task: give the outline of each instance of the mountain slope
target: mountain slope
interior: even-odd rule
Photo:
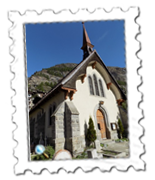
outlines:
[[[36,72],[29,78],[28,79],[28,88],[29,92],[38,93],[36,92],[41,92],[46,93],[52,88],[77,65],[78,64],[72,63],[65,63],[67,64],[62,64],[56,65],[52,67],[45,69],[40,70],[42,71]],[[114,67],[107,67],[108,69],[116,80],[126,95],[126,68]]]

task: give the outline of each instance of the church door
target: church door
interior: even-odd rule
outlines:
[[[101,134],[101,138],[106,139],[106,129],[105,120],[102,112],[98,109],[96,114],[97,120],[98,129],[100,130]]]

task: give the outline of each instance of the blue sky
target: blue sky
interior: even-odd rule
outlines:
[[[83,27],[81,22],[74,22],[70,23],[66,23],[32,24],[26,24],[26,42],[27,64],[28,78],[37,71],[42,70],[44,68],[48,68],[57,64],[66,63],[81,63],[83,56],[83,51],[81,50],[83,38]],[[94,46],[94,48],[102,59],[106,66],[110,66],[125,67],[125,41],[124,20],[118,20],[114,21],[103,21],[89,22],[85,22],[85,27],[87,31],[89,38],[91,42]]]

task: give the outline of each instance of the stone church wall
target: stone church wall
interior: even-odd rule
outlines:
[[[66,139],[65,144],[65,148],[71,152],[73,156],[75,156],[80,153],[84,151],[85,145],[85,141],[84,136],[80,136],[80,126],[79,117],[79,113],[75,106],[74,106],[73,102],[69,101],[71,102],[66,102],[65,111],[65,135]]]

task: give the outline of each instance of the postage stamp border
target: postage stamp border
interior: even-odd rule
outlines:
[[[148,48],[148,8],[147,4],[119,3],[80,3],[35,3],[9,3],[5,5],[5,73],[5,140],[5,174],[7,179],[16,178],[21,179],[30,178],[80,178],[78,177],[85,178],[99,177],[106,178],[147,178],[148,150],[148,91],[147,87],[148,81],[147,66],[148,56],[147,52]],[[133,165],[129,165],[129,167],[125,170],[118,170],[115,166],[111,166],[109,170],[102,171],[102,169],[98,167],[93,168],[88,171],[78,166],[74,171],[66,171],[62,166],[55,172],[50,172],[48,168],[44,168],[38,173],[33,173],[31,169],[26,168],[23,172],[16,174],[15,169],[21,158],[18,159],[18,155],[16,155],[16,144],[18,147],[18,138],[14,138],[13,133],[16,137],[15,133],[17,130],[19,125],[15,118],[16,110],[16,105],[18,110],[18,104],[14,103],[14,96],[17,88],[12,89],[13,81],[14,77],[18,76],[19,74],[12,70],[16,69],[16,64],[19,57],[17,52],[15,53],[13,46],[19,46],[18,39],[14,33],[18,33],[15,29],[20,29],[24,24],[17,25],[22,22],[29,23],[34,23],[38,22],[42,23],[46,21],[45,17],[49,17],[50,13],[44,16],[45,11],[52,11],[55,20],[52,19],[52,22],[60,22],[55,18],[61,15],[62,11],[67,11],[67,13],[71,15],[74,14],[74,21],[79,21],[79,16],[75,16],[78,13],[83,10],[87,13],[93,14],[102,10],[108,14],[113,14],[110,12],[118,10],[122,13],[128,13],[133,8],[137,8],[137,16],[134,20],[139,26],[139,32],[136,32],[135,37],[135,41],[137,40],[139,43],[139,49],[135,49],[135,53],[138,59],[140,59],[140,66],[137,70],[137,74],[141,76],[141,83],[137,84],[138,91],[142,94],[142,99],[137,105],[142,111],[142,116],[138,120],[136,119],[137,124],[143,128],[143,131],[139,138],[143,146],[144,150],[139,155],[140,159],[144,164],[144,168],[136,169]],[[30,22],[28,16],[28,11],[33,11],[32,20]],[[81,20],[86,20],[90,19],[86,17]],[[110,15],[105,16],[110,20]],[[95,20],[97,19],[91,17],[90,20]],[[23,61],[25,55],[23,51],[23,56]],[[123,14],[123,20],[125,15]],[[12,98],[13,100],[13,106],[12,103]]]

